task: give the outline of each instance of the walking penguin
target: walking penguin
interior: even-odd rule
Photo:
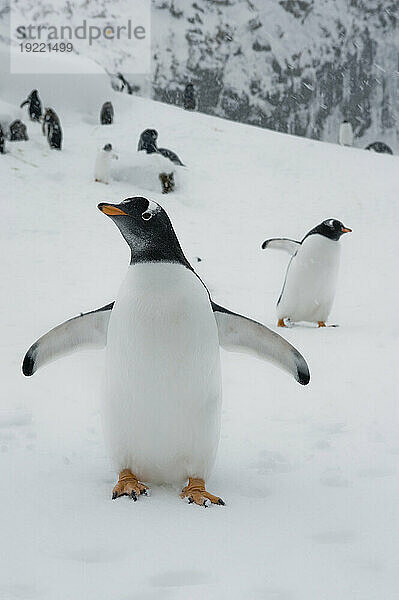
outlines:
[[[27,98],[21,103],[20,108],[28,104],[29,106],[28,110],[29,110],[30,119],[33,121],[39,121],[42,115],[42,104],[40,99],[38,95],[38,90],[34,89]]]
[[[118,204],[101,203],[97,207],[113,221],[130,247],[131,255],[130,265],[115,302],[69,320],[48,332],[31,346],[23,361],[22,372],[29,377],[41,366],[75,350],[90,347],[106,347],[103,410],[104,433],[119,479],[113,490],[112,499],[126,495],[135,500],[147,494],[148,484],[175,484],[184,485],[180,495],[189,502],[204,506],[210,503],[224,505],[222,498],[208,492],[205,485],[215,460],[220,434],[221,406],[220,345],[228,351],[250,353],[259,358],[269,360],[289,373],[303,386],[310,381],[308,366],[300,353],[284,339],[261,324],[214,303],[207,289],[186,258],[168,216],[158,203],[142,197],[131,197]]]
[[[342,235],[353,231],[335,219],[327,219],[308,232],[301,242],[284,238],[267,239],[262,245],[262,249],[271,248],[283,250],[291,255],[281,293],[277,303],[278,326],[283,327],[288,323],[303,321],[317,323],[319,327],[325,327],[327,319],[331,310],[335,294],[340,258],[340,239]]]

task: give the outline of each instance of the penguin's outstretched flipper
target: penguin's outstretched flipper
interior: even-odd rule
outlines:
[[[289,373],[302,385],[307,385],[310,380],[310,374],[308,366],[302,355],[282,337],[260,323],[226,309],[212,302],[212,306],[218,328],[220,346],[227,351],[249,353],[261,359],[270,361]]]
[[[107,339],[107,331],[110,316],[114,303],[112,303],[93,311],[79,315],[55,327],[36,341],[29,349],[24,358],[22,366],[22,371],[25,376],[30,376],[34,374],[38,368],[63,356],[71,353],[77,350],[87,348],[101,348],[105,347]]]
[[[273,239],[269,239],[263,242],[262,249],[268,248],[282,250],[287,252],[291,255],[295,254],[301,245],[301,243],[297,241],[285,238],[275,238]]]
[[[158,148],[158,152],[166,158],[167,158],[175,164],[176,164],[180,166],[185,166],[180,159],[177,154],[170,150],[165,148]]]

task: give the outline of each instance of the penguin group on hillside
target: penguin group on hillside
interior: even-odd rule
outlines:
[[[291,258],[287,268],[285,279],[281,293],[277,303],[278,326],[282,327],[302,321],[316,323],[320,327],[324,327],[331,310],[334,298],[340,258],[340,239],[343,234],[351,232],[350,228],[345,227],[342,222],[335,219],[328,219],[311,229],[300,242],[285,238],[275,238],[266,240],[262,245],[262,249],[278,249],[289,253]]]
[[[186,258],[167,214],[159,204],[144,197],[131,197],[118,204],[101,203],[97,207],[115,223],[130,249],[131,257],[127,274],[115,301],[69,320],[51,330],[34,343],[25,355],[22,368],[24,375],[30,376],[47,363],[73,351],[89,347],[106,347],[103,417],[105,439],[119,477],[112,491],[112,499],[128,495],[134,500],[147,493],[149,484],[166,483],[183,485],[180,496],[197,505],[225,504],[220,497],[209,492],[206,487],[215,459],[220,436],[221,408],[221,383],[219,345],[228,351],[251,353],[255,356],[275,363],[304,385],[309,384],[310,376],[306,361],[296,349],[276,333],[259,323],[215,303],[206,287]]]

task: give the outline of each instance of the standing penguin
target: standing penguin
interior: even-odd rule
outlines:
[[[282,290],[277,305],[278,326],[282,327],[286,326],[284,321],[293,322],[305,321],[315,323],[320,327],[325,327],[333,303],[340,259],[340,238],[343,234],[353,231],[335,219],[327,219],[308,232],[301,242],[284,238],[268,239],[262,245],[262,249],[271,248],[287,251],[291,256]]]
[[[181,496],[198,505],[224,504],[222,499],[206,491],[205,484],[214,463],[220,435],[221,405],[221,387],[219,345],[230,351],[251,353],[260,358],[270,360],[291,374],[301,384],[306,385],[310,378],[306,362],[299,352],[277,334],[258,323],[213,303],[207,289],[185,257],[168,216],[160,205],[143,197],[132,197],[117,205],[100,203],[97,207],[115,223],[131,250],[130,266],[115,302],[96,310],[76,317],[54,328],[33,344],[24,358],[22,369],[26,376],[32,375],[39,367],[63,355],[84,347],[106,347],[103,413],[104,432],[119,478],[111,497],[130,496],[135,500],[148,489],[146,483],[189,483],[182,489]]]
[[[108,101],[103,104],[103,105],[101,109],[100,116],[100,122],[104,125],[113,123],[114,115],[114,111],[112,103]]]
[[[61,150],[62,146],[62,131],[60,123],[57,116],[57,119],[49,118],[47,128],[47,138],[50,148],[54,149]]]
[[[2,126],[0,125],[0,152],[1,154],[5,154],[5,138]]]
[[[57,114],[52,108],[48,107],[44,108],[44,113],[42,119],[42,134],[47,136],[48,137],[49,130],[49,126],[51,122],[55,122],[58,123],[60,128],[61,128],[60,122],[59,118]]]
[[[21,108],[29,103],[29,113],[31,121],[39,121],[42,115],[42,104],[38,95],[38,92],[35,88],[30,94],[21,104],[20,107]]]
[[[349,146],[353,146],[353,142],[354,138],[353,131],[351,123],[346,120],[345,120],[341,123],[339,131],[339,141],[340,145]]]
[[[194,89],[194,87],[192,83],[188,83],[185,88],[183,98],[183,105],[186,110],[195,110],[196,106],[196,99]]]
[[[9,127],[9,141],[28,141],[29,139],[26,126],[21,120],[17,119],[12,122]]]
[[[108,142],[97,154],[95,165],[95,169],[94,178],[96,182],[101,182],[107,184],[109,183],[111,166],[111,159],[118,159],[117,154],[112,151],[112,145]]]

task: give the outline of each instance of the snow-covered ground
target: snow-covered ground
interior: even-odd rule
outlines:
[[[28,124],[30,142],[8,143],[9,154],[0,157],[2,234],[0,239],[2,293],[0,297],[2,386],[0,418],[1,530],[0,600],[147,600],[164,599],[327,600],[392,600],[399,598],[397,561],[399,536],[397,480],[399,452],[396,381],[398,325],[398,158],[306,140],[191,113],[143,99],[108,93],[90,114],[55,104],[64,128],[64,151],[50,151],[38,125]],[[342,239],[342,260],[336,300],[330,319],[340,328],[294,327],[281,333],[305,355],[311,368],[312,382],[304,388],[273,366],[243,355],[222,353],[224,401],[221,441],[216,466],[207,487],[226,501],[226,507],[199,508],[182,502],[173,488],[154,487],[150,498],[110,500],[115,476],[104,448],[99,415],[99,396],[104,367],[104,351],[79,353],[50,365],[28,380],[19,371],[26,348],[43,333],[66,318],[113,301],[129,261],[129,250],[114,225],[95,208],[100,201],[116,202],[137,194],[149,194],[122,165],[134,162],[138,135],[147,126],[159,129],[159,145],[174,149],[188,167],[180,173],[178,191],[168,196],[152,191],[149,197],[161,203],[170,215],[188,258],[202,257],[195,266],[208,285],[216,302],[275,326],[275,304],[283,281],[288,255],[259,248],[267,237],[284,236],[299,239],[322,219],[337,217],[354,231]],[[121,160],[112,164],[120,178],[107,186],[92,181],[96,150],[110,141]],[[110,98],[115,106],[116,122],[111,126],[97,125],[101,103]],[[77,100],[85,90],[75,89]]]

